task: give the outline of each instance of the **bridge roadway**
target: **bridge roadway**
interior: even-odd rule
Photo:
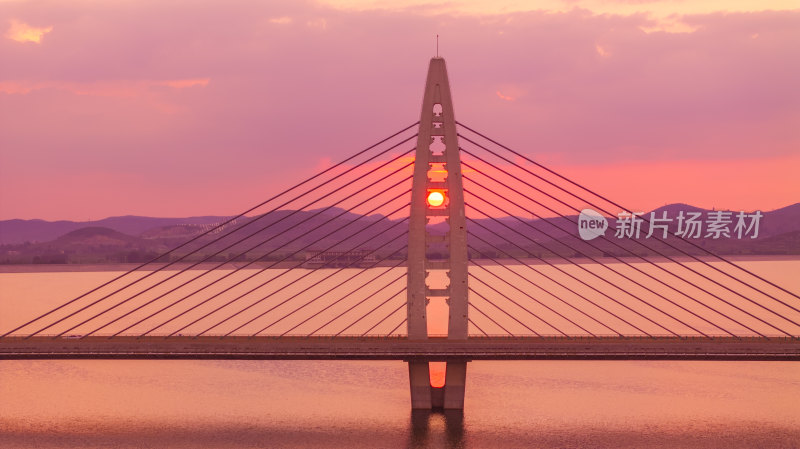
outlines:
[[[37,336],[32,338],[8,337],[0,339],[0,359],[213,359],[246,360],[422,360],[431,361],[464,360],[720,360],[743,361],[800,361],[800,339],[793,338],[720,337],[716,338],[638,337],[470,337],[464,342],[438,337],[415,341],[402,337],[340,337],[316,336],[312,337],[234,336],[222,338],[215,336],[176,336],[167,338],[160,336],[135,337],[121,336],[110,338],[106,336],[68,337]]]

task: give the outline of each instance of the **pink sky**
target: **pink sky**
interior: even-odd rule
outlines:
[[[441,53],[447,60],[458,119],[630,207],[645,210],[678,201],[704,207],[771,210],[800,201],[800,57],[800,10],[783,1],[678,2],[584,1],[455,1],[436,7],[353,0],[328,2],[170,1],[0,1],[0,219],[29,218],[85,220],[117,215],[183,216],[235,214],[307,176],[329,161],[336,161],[418,119],[425,74],[437,32],[441,37]]]

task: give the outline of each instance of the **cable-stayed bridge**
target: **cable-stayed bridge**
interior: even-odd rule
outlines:
[[[13,329],[0,329],[0,359],[306,359],[401,360],[408,363],[413,408],[463,408],[467,362],[474,360],[610,359],[615,360],[800,360],[800,295],[683,237],[665,225],[649,238],[620,239],[606,231],[589,240],[576,239],[580,212],[588,207],[604,218],[632,211],[456,120],[444,60],[436,57],[430,62],[420,120],[146,263],[53,308],[20,320]],[[431,385],[431,369],[444,371],[444,385]],[[655,225],[642,215],[640,226]]]

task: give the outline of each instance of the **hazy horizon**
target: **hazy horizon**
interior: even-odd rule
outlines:
[[[39,220],[48,222],[67,221],[78,223],[85,222],[94,222],[108,219],[132,217],[141,218],[170,219],[188,219],[208,217],[215,218],[228,218],[235,215],[208,214],[185,216],[149,216],[141,215],[126,214],[122,215],[106,216],[82,220],[74,220],[59,218],[49,220],[40,218],[0,218],[0,221],[21,220],[28,221]],[[762,212],[770,212],[787,208],[800,204],[800,202],[795,202],[783,206],[779,206],[773,209],[754,209],[745,211],[759,210]],[[695,207],[700,207],[693,204],[685,202],[673,202],[675,203],[664,204],[654,207],[653,211],[662,207],[684,205]],[[305,209],[310,212],[319,211],[327,207],[319,207],[321,208]],[[555,218],[559,216],[555,214],[541,216],[544,218]],[[259,216],[261,214],[248,214],[244,217],[251,218]],[[290,211],[294,209],[286,208],[288,209],[278,209]],[[522,214],[517,214],[516,216],[524,218]],[[344,209],[340,207],[333,207],[336,209]],[[578,215],[577,212],[571,215]],[[651,210],[646,210],[643,212],[648,212]]]

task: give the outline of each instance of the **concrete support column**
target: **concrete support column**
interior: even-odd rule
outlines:
[[[463,409],[464,407],[467,361],[447,362],[444,394],[443,409]]]
[[[418,362],[410,361],[408,363],[412,409],[425,409],[430,410],[432,407],[432,393],[431,389],[429,367],[428,362]]]

